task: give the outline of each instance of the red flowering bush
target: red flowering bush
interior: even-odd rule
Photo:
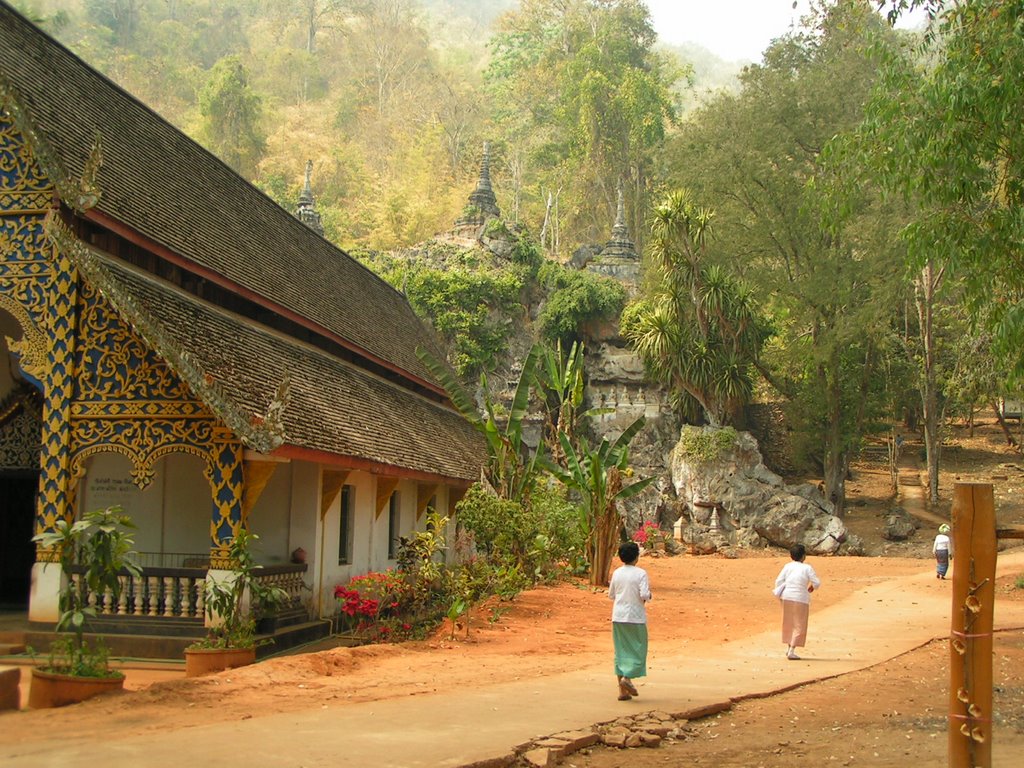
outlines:
[[[373,572],[354,578],[346,585],[335,586],[334,595],[339,603],[343,626],[348,631],[354,632],[376,641],[391,641],[411,636],[413,627],[409,622],[401,620],[401,616],[408,606],[411,595],[410,588],[398,573],[392,570]]]
[[[341,613],[350,619],[361,617],[376,618],[379,608],[379,601],[362,597],[356,589],[347,589],[339,584],[335,589],[334,596],[340,602]]]
[[[632,535],[632,540],[637,543],[642,544],[654,543],[662,540],[663,535],[658,525],[653,521],[647,521]]]

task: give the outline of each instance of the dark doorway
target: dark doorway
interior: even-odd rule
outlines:
[[[1,472],[0,477],[0,608],[22,610],[28,607],[32,567],[35,561],[35,546],[31,540],[34,533],[34,523],[36,500],[38,489],[38,472]]]

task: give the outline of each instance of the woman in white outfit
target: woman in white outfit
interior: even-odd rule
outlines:
[[[820,586],[820,581],[812,567],[804,562],[806,555],[805,547],[801,544],[796,544],[790,551],[792,560],[783,567],[776,580],[774,594],[781,600],[783,608],[782,641],[787,644],[787,659],[798,660],[799,658],[794,649],[805,646],[811,593]]]
[[[945,579],[952,556],[952,543],[949,535],[951,527],[947,524],[943,524],[939,526],[938,532],[933,543],[933,554],[936,560],[936,578],[941,579]]]

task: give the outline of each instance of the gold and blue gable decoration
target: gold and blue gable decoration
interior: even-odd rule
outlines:
[[[39,495],[37,503],[36,532],[54,530],[57,521],[74,517],[74,490],[89,456],[106,451],[122,453],[132,462],[134,482],[143,489],[151,482],[155,461],[175,451],[202,457],[211,491],[211,566],[228,567],[227,543],[242,525],[243,441],[260,450],[270,450],[283,440],[280,412],[287,398],[286,382],[257,429],[226,409],[224,399],[217,400],[216,384],[190,364],[184,351],[168,354],[166,346],[152,343],[157,333],[126,297],[117,297],[104,285],[102,268],[58,216],[58,200],[80,211],[97,203],[101,196],[95,181],[103,157],[97,140],[86,163],[82,179],[72,185],[8,87],[0,80],[0,308],[12,314],[22,331],[22,338],[6,342],[25,377],[43,392]],[[53,553],[41,551],[36,555],[42,562],[52,559]],[[239,422],[253,435],[241,431],[229,422]]]

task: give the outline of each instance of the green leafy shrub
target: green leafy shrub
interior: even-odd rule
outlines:
[[[586,538],[579,525],[577,508],[569,500],[563,486],[555,484],[545,484],[536,488],[531,495],[531,504],[542,522],[542,535],[534,540],[534,547],[531,556],[536,566],[534,573],[537,577],[551,578],[566,570],[575,575],[585,574],[587,569],[585,546]]]
[[[737,434],[736,430],[731,427],[727,427],[713,430],[687,426],[683,428],[677,450],[691,462],[698,465],[708,464],[716,460],[730,450],[736,444]]]
[[[539,270],[546,261],[540,249],[528,234],[522,233],[518,237],[512,253],[512,263],[526,267],[528,278],[532,280],[537,276]]]
[[[478,550],[489,556],[499,553],[510,554],[520,560],[524,559],[527,545],[540,531],[540,520],[533,510],[516,501],[503,499],[485,491],[480,484],[474,484],[456,506],[456,513],[462,526],[473,535]]]
[[[616,281],[584,271],[569,269],[549,261],[541,267],[538,276],[541,285],[550,292],[538,319],[541,336],[553,344],[559,341],[567,347],[580,338],[582,329],[586,324],[613,319],[621,313],[626,300],[626,289]]]
[[[205,649],[250,648],[256,646],[256,623],[253,614],[246,609],[244,602],[247,593],[252,604],[269,610],[286,602],[289,596],[282,589],[264,584],[257,577],[257,573],[262,567],[256,563],[250,547],[260,538],[242,527],[229,542],[229,556],[234,565],[231,576],[221,581],[215,581],[208,576],[204,583],[205,611],[209,618],[219,618],[220,624],[209,627],[207,636],[189,647]]]
[[[444,599],[444,572],[445,566],[441,558],[446,548],[444,531],[450,519],[432,509],[428,509],[426,529],[422,531],[413,531],[410,536],[401,538],[397,558],[398,570],[403,578],[410,586],[413,610],[419,610],[436,605],[439,598]]]
[[[484,227],[483,236],[492,239],[503,239],[510,240],[514,237],[500,218],[490,218]]]
[[[512,320],[523,312],[520,301],[525,279],[521,269],[512,268],[500,269],[481,263],[479,254],[446,244],[431,245],[430,259],[438,259],[446,265],[444,269],[413,260],[414,256],[402,259],[390,255],[363,251],[353,255],[406,295],[416,315],[429,321],[444,340],[449,351],[449,361],[462,379],[474,378],[483,371],[493,370],[506,353]]]
[[[116,604],[123,588],[122,570],[135,578],[141,577],[141,568],[136,564],[133,548],[133,522],[118,505],[108,508],[85,513],[80,520],[70,523],[64,519],[57,520],[53,530],[38,534],[31,540],[55,553],[63,575],[63,584],[59,597],[60,616],[56,628],[58,632],[71,632],[70,636],[60,638],[52,644],[49,662],[43,669],[54,673],[85,677],[118,677],[123,674],[108,668],[108,651],[99,640],[91,646],[83,640],[87,619],[96,617],[96,607],[88,603],[87,596],[101,597],[109,592]],[[81,573],[79,582],[74,582],[73,575],[76,571]]]

